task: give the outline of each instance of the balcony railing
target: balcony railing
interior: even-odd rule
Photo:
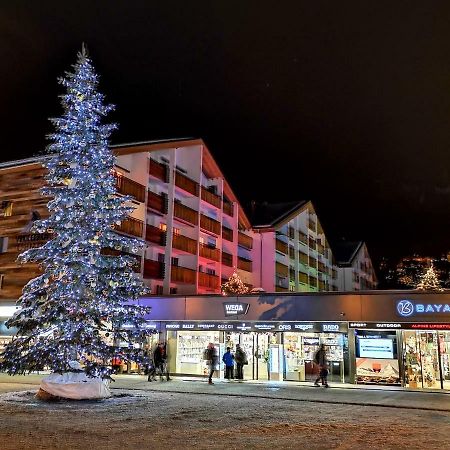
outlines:
[[[197,211],[186,206],[179,202],[174,202],[174,216],[179,219],[183,220],[190,223],[194,225],[197,225],[198,221],[198,213]]]
[[[156,261],[145,259],[144,262],[144,269],[143,274],[144,278],[159,279],[163,279],[165,275],[165,272],[164,267],[165,269],[164,263],[157,261]]]
[[[227,266],[229,267],[233,267],[233,258],[232,254],[227,253],[222,251],[222,264]]]
[[[246,259],[239,256],[238,257],[237,266],[238,268],[248,272],[252,272],[252,261]]]
[[[223,200],[223,212],[228,215],[232,217],[233,217],[234,213],[233,209],[233,205],[232,203],[225,200]]]
[[[174,234],[173,236],[172,247],[179,250],[195,255],[197,252],[197,241],[195,240],[179,234]]]
[[[220,261],[220,250],[217,248],[209,246],[204,244],[200,244],[199,251],[200,256],[206,258],[211,259],[218,262]]]
[[[192,194],[193,195],[198,196],[198,193],[199,187],[198,183],[188,177],[177,171],[175,173],[175,185]]]
[[[276,250],[282,253],[287,254],[288,252],[288,244],[282,241],[277,238],[276,239]]]
[[[233,241],[233,230],[224,226],[222,226],[222,238],[231,242]]]
[[[27,233],[18,235],[16,239],[17,245],[17,251],[21,252],[29,249],[34,248],[40,247],[43,245],[53,237],[53,233]]]
[[[144,222],[140,220],[130,217],[128,217],[122,221],[120,225],[115,225],[114,229],[115,231],[135,236],[139,237],[143,237],[144,226]]]
[[[201,194],[201,199],[205,201],[214,206],[218,208],[220,208],[221,204],[221,197],[205,188],[206,187],[202,187]]]
[[[200,272],[198,274],[198,282],[199,286],[206,287],[212,289],[219,289],[219,276],[206,273]]]
[[[150,157],[150,161],[149,174],[165,182],[169,182],[169,173],[168,166],[165,164],[160,163],[151,158]]]
[[[220,223],[217,221],[213,219],[202,214],[201,213],[200,220],[200,227],[217,235],[221,234],[220,233]]]
[[[160,195],[155,193],[151,191],[148,191],[147,196],[147,207],[157,211],[161,213],[167,213],[167,197],[164,193],[164,195]]]
[[[253,245],[253,238],[244,234],[245,233],[239,232],[238,233],[238,245],[248,249],[252,249]],[[287,248],[286,251],[287,253]]]
[[[276,262],[276,275],[282,277],[287,277],[289,273],[289,269],[288,266],[285,265],[278,262]]]
[[[116,172],[114,174],[116,182],[116,188],[120,194],[132,196],[135,200],[141,202],[145,202],[145,196],[146,190],[145,186],[126,177]]]
[[[182,267],[173,265],[171,267],[171,281],[173,282],[191,284],[195,284],[196,280],[196,272],[195,270]]]
[[[151,225],[147,225],[146,230],[146,241],[161,245],[165,245],[166,243],[166,232],[157,227]]]

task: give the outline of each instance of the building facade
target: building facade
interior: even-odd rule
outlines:
[[[354,242],[341,241],[332,245],[337,268],[337,290],[342,291],[360,291],[376,289],[378,282],[366,244],[362,241]]]
[[[254,241],[253,259],[259,279],[259,286],[268,292],[307,292],[334,291],[338,289],[336,268],[333,263],[333,255],[324,232],[313,205],[311,201],[271,204],[264,203],[252,205]]]

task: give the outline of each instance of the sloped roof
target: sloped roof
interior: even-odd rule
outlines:
[[[254,228],[272,228],[280,224],[306,205],[308,201],[303,200],[299,201],[276,203],[272,203],[264,202],[260,203],[252,202],[249,211],[250,220]]]
[[[364,245],[364,241],[350,241],[340,240],[342,241],[333,242],[331,245],[333,254],[336,262],[338,266],[346,266],[351,265],[354,259],[363,245]]]

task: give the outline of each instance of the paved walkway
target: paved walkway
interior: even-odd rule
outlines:
[[[355,405],[450,412],[450,392],[434,391],[413,391],[396,388],[367,387],[351,385],[330,385],[330,388],[315,387],[310,384],[290,382],[220,381],[215,381],[214,385],[209,385],[206,379],[184,378],[175,378],[170,381],[164,381],[148,382],[145,376],[135,375],[116,375],[114,383],[110,383],[112,389],[119,389],[145,391],[155,391],[171,393],[182,393],[196,395],[220,395],[242,397],[255,397],[265,399],[282,399],[306,402]],[[0,373],[0,392],[7,392],[25,390],[37,388],[43,375],[31,374],[32,375],[11,377]]]

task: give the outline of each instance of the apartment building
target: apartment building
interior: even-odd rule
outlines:
[[[269,292],[306,292],[333,291],[337,290],[337,273],[333,263],[333,255],[318,217],[311,201],[294,202],[270,204],[266,203],[253,203],[251,217],[253,228],[254,247],[252,255],[256,273],[259,278],[257,285]]]
[[[340,241],[333,244],[333,252],[335,257],[337,268],[337,283],[339,291],[350,291],[369,290],[376,289],[378,282],[366,244],[361,241]]]
[[[245,284],[253,286],[253,268],[251,258],[253,241],[249,232],[250,223],[233,192],[203,141],[198,139],[138,143],[112,147],[116,155],[115,175],[119,194],[132,195],[135,209],[130,216],[114,229],[118,232],[146,239],[147,247],[135,265],[153,294],[188,294],[219,293],[221,283],[229,277],[235,267]],[[34,234],[30,232],[32,220],[49,215],[46,206],[49,199],[42,197],[39,190],[43,186],[45,173],[40,157],[0,164],[0,276],[0,300],[17,300],[25,283],[40,273],[36,265],[19,266],[16,262],[17,254],[29,248],[43,245],[51,236],[47,234]]]

